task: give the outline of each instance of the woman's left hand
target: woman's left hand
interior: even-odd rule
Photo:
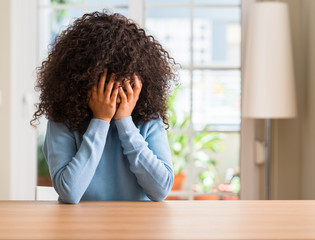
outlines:
[[[134,87],[132,88],[129,81],[124,81],[124,86],[127,92],[127,96],[125,93],[122,87],[119,87],[119,93],[121,100],[121,101],[117,110],[114,116],[115,121],[116,120],[121,119],[125,117],[131,116],[133,110],[139,98],[140,93],[142,88],[142,83],[138,76],[135,75],[134,78],[135,78],[134,83]]]

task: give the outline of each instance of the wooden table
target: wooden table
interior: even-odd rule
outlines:
[[[0,201],[0,239],[300,239],[315,239],[315,201],[175,201],[153,202],[82,202],[77,205],[69,205],[46,201]]]

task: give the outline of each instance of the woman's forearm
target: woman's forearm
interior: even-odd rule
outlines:
[[[154,201],[161,201],[165,199],[169,192],[173,184],[174,176],[171,159],[171,155],[169,147],[166,133],[162,125],[156,120],[156,122],[148,132],[148,136],[144,139],[135,126],[130,116],[127,118],[116,120],[116,124],[123,149],[123,152],[127,157],[130,163],[130,170],[136,175],[138,183],[142,187],[149,198]]]
[[[65,126],[57,123],[50,122],[47,129],[47,133],[45,141],[44,150],[54,186],[60,197],[65,203],[78,203],[89,185],[93,177],[103,152],[109,127],[109,123],[96,119],[92,119],[88,128],[83,136],[83,140],[78,150],[75,144],[75,140],[72,133],[67,130]]]

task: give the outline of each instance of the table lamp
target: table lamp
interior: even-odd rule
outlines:
[[[270,146],[271,119],[292,118],[296,116],[296,103],[293,62],[291,40],[289,14],[287,4],[280,2],[261,2],[255,4],[251,10],[249,18],[249,25],[246,44],[243,93],[242,106],[242,116],[246,118],[265,119],[265,145],[266,157],[265,161],[266,173],[266,199],[269,199],[270,187]]]

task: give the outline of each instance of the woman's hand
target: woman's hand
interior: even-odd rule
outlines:
[[[106,68],[105,71],[103,75],[102,75],[98,84],[98,86],[95,85],[89,93],[90,97],[88,104],[93,113],[93,118],[95,118],[110,122],[116,111],[116,101],[118,94],[118,84],[114,82],[115,75],[111,73],[110,79],[106,87],[105,92],[104,91],[105,86],[105,82],[108,70]]]
[[[123,87],[119,87],[119,93],[121,100],[121,101],[114,117],[115,121],[116,120],[129,116],[130,116],[138,100],[142,87],[142,83],[138,76],[134,75],[135,80],[134,81],[134,87],[132,88],[130,84],[130,81],[125,81],[124,84],[125,89],[127,92],[127,96],[122,88]]]

